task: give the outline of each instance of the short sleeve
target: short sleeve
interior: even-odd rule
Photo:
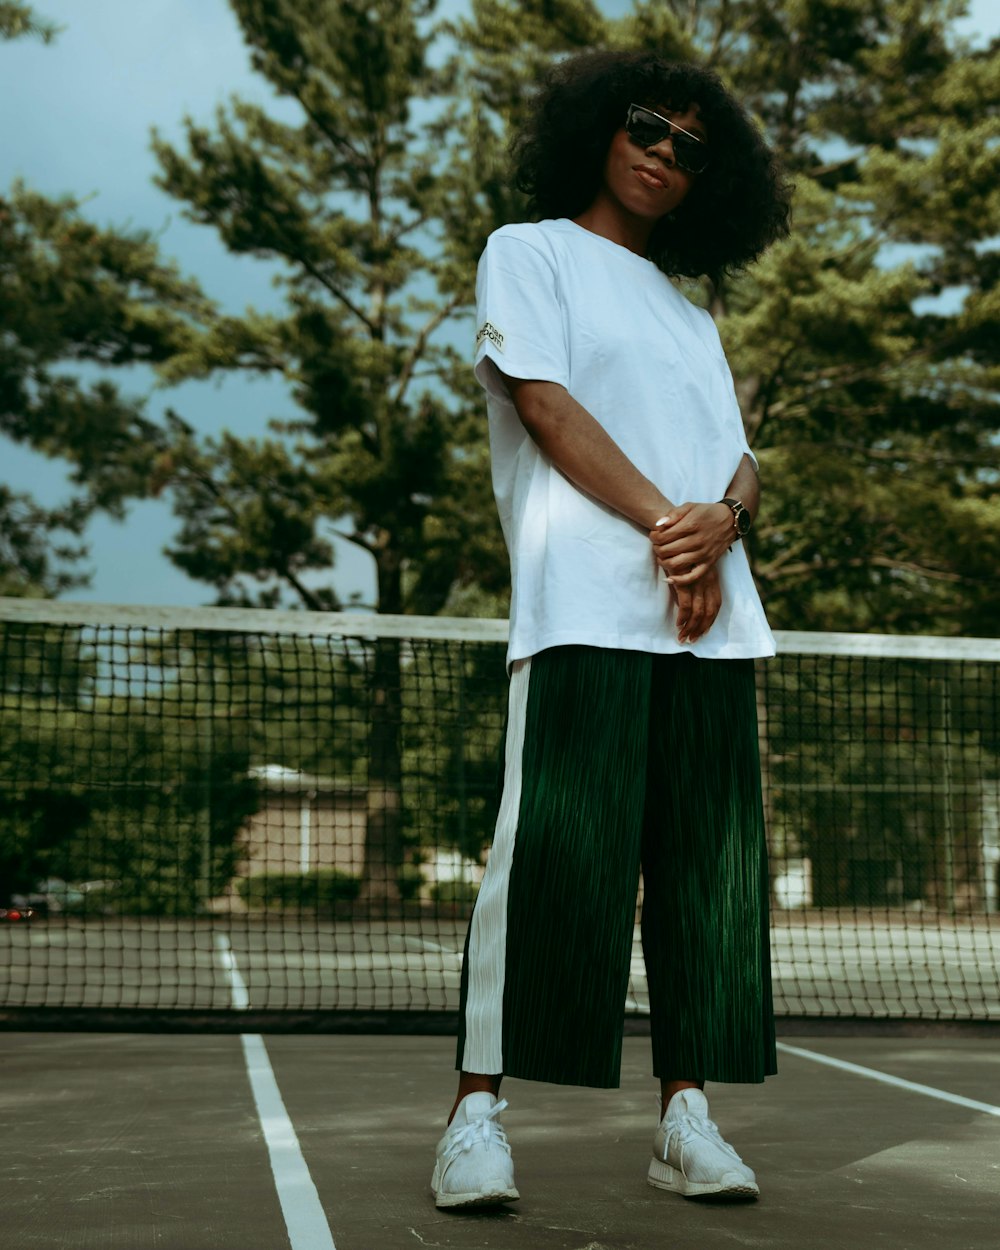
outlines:
[[[736,395],[736,385],[732,378],[732,372],[729,366],[729,361],[726,361],[726,373],[729,377],[729,385],[732,392],[732,421],[735,427],[736,440],[740,445],[741,449],[754,463],[755,469],[759,469],[758,459],[750,449],[750,444],[746,440],[746,427],[742,422],[742,413],[740,409],[740,402]]]
[[[503,229],[491,235],[479,263],[477,274],[477,329],[475,345],[475,377],[494,398],[510,403],[510,395],[498,370],[514,378],[547,381],[567,386],[569,380],[568,357],[564,313],[560,304],[557,274],[551,260],[532,244]]]
[[[733,390],[733,410],[735,418],[736,434],[743,452],[751,458],[755,467],[759,470],[759,463],[747,440],[745,428],[731,373],[727,363],[726,367]]]
[[[732,401],[731,408],[734,432],[742,451],[750,457],[756,467],[760,468],[757,459],[749,445],[732,374],[715,321],[707,310],[702,310],[709,327],[708,334],[712,349],[717,355],[726,380]]]

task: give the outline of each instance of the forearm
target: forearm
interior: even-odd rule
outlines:
[[[745,453],[725,493],[725,497],[739,499],[751,515],[751,519],[755,520],[759,511],[760,499],[760,487],[759,474],[752,458]]]
[[[648,531],[674,506],[659,488],[641,473],[594,417],[561,386],[551,383],[505,378],[521,422],[540,450],[579,488]]]

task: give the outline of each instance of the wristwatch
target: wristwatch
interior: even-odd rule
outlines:
[[[726,497],[720,501],[729,507],[733,512],[735,528],[739,537],[745,536],[750,530],[752,523],[751,515],[740,500]]]

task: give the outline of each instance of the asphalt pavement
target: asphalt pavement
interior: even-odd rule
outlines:
[[[736,1247],[808,1250],[994,1250],[1000,1240],[1000,1053],[996,1038],[780,1036],[779,1074],[760,1085],[708,1085],[712,1118],[757,1174],[762,1197],[748,1205],[694,1202],[648,1187],[645,1177],[658,1106],[646,1038],[625,1037],[621,1089],[594,1091],[507,1080],[502,1090],[522,1201],[493,1214],[437,1212],[429,1188],[434,1150],[454,1093],[453,1042],[439,1037],[146,1035],[0,1032],[0,1186],[4,1246],[61,1250],[417,1250],[418,1246],[500,1250],[696,1250]]]

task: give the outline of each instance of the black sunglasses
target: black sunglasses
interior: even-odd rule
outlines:
[[[679,168],[693,174],[701,174],[709,163],[709,149],[705,142],[664,117],[642,106],[631,104],[628,109],[625,124],[626,133],[633,142],[644,149],[654,146],[666,138],[670,138],[675,162]]]

